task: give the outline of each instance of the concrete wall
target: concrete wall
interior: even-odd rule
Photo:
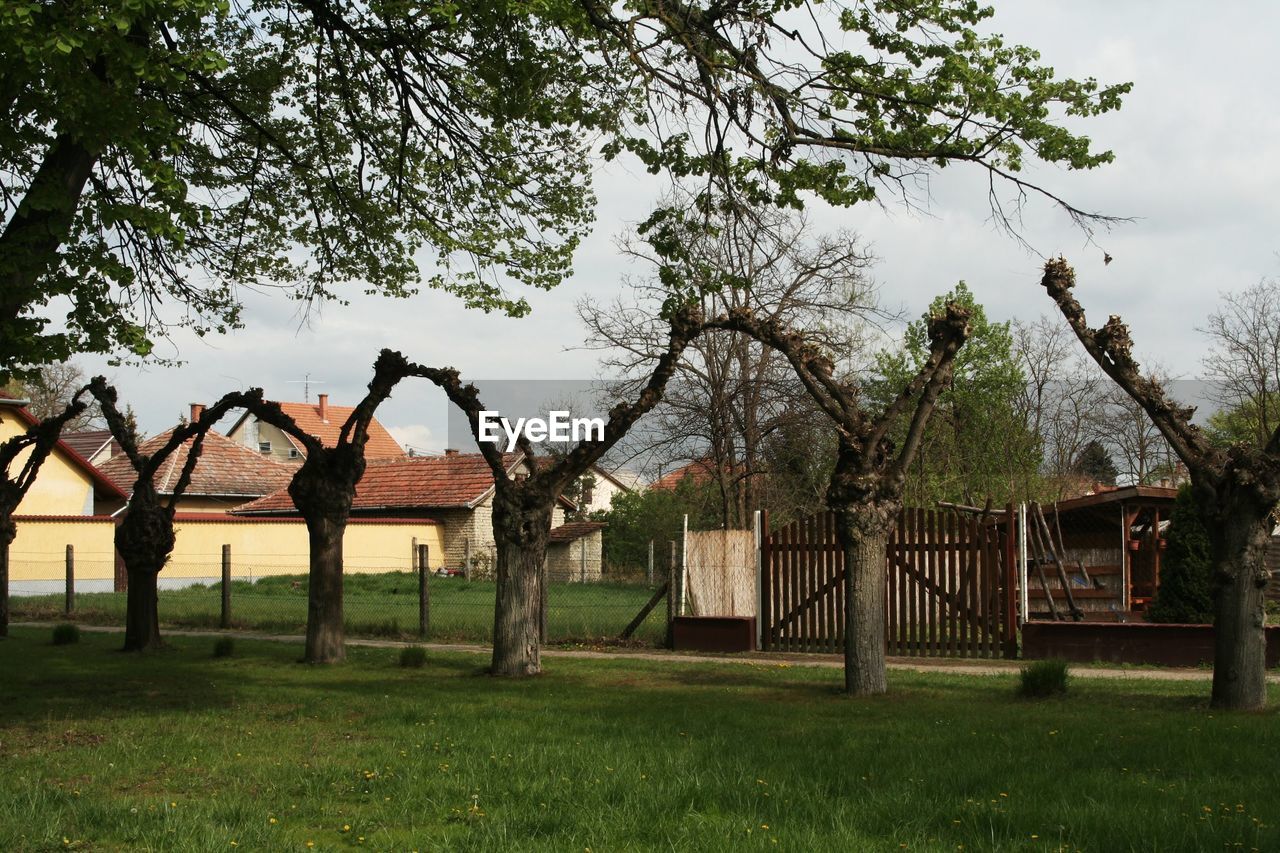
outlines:
[[[73,545],[77,589],[102,591],[111,588],[114,576],[115,558],[114,536],[116,524],[112,518],[99,516],[49,517],[15,517],[17,535],[10,548],[10,592],[15,595],[60,591],[64,588],[67,545]]]

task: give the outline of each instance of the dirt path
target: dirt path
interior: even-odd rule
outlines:
[[[810,667],[840,668],[843,662],[839,656],[812,654],[705,654],[656,650],[603,650],[544,648],[542,655],[549,658],[575,658],[579,659],[672,661],[775,666],[784,665]],[[892,670],[983,676],[1017,673],[1022,661],[989,660],[979,661],[956,659],[923,662],[915,659],[890,657],[887,666]],[[1154,680],[1167,681],[1210,681],[1212,676],[1211,670],[1195,668],[1131,668],[1109,667],[1090,664],[1072,666],[1072,675],[1085,678]],[[370,639],[348,639],[347,644],[354,647],[401,648],[411,645],[423,645],[426,649],[485,655],[490,654],[490,647],[478,644],[420,643]],[[302,635],[284,635],[236,631],[231,636],[247,639],[302,644]],[[194,637],[220,637],[229,632],[206,630],[167,630],[168,635]],[[121,627],[81,625],[81,630],[102,633],[122,633]],[[48,627],[47,623],[12,623],[13,627],[41,628]],[[1267,675],[1269,683],[1280,683],[1280,672]]]

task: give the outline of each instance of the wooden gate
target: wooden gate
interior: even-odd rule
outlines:
[[[905,508],[887,545],[886,643],[890,655],[981,657],[1016,656],[1016,570],[1010,535],[1012,508],[997,516]],[[789,524],[765,536],[761,546],[761,646],[766,650],[802,652],[840,652],[844,645],[844,562],[835,531],[835,514],[827,512]]]

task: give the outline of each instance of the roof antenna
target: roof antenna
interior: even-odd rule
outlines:
[[[306,373],[304,380],[288,380],[286,384],[304,384],[304,403],[310,403],[309,392],[310,384],[324,384],[325,380],[319,379],[314,380],[310,379],[311,373]]]

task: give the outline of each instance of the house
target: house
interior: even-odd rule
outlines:
[[[429,518],[438,524],[442,550],[439,561],[431,554],[431,565],[482,577],[492,576],[496,550],[492,527],[492,511],[495,488],[492,473],[481,454],[463,454],[451,449],[443,455],[371,460],[357,488],[351,511],[351,519],[396,518]],[[594,523],[587,528],[565,525],[565,513],[576,508],[572,502],[562,497],[552,513],[552,542],[557,550],[555,560],[566,565],[576,559],[576,573],[566,576],[573,580],[600,578],[600,524]],[[246,518],[297,517],[298,512],[284,489],[234,510],[234,515]],[[506,472],[514,478],[528,475],[531,469],[523,454],[505,454]]]
[[[234,508],[287,487],[296,469],[255,452],[212,430],[206,433],[199,459],[194,469],[190,483],[177,504],[177,511],[183,513],[225,513]],[[193,439],[189,441],[170,455],[156,473],[154,480],[158,494],[163,498],[171,495],[185,465]],[[137,476],[129,459],[118,453],[101,466],[101,470],[125,495],[130,494]],[[138,452],[145,454],[153,453],[165,444],[174,432],[170,429],[143,441]],[[120,511],[126,505],[124,500],[98,506],[99,513],[108,514]],[[191,404],[191,420],[199,418],[203,411],[203,405]]]
[[[98,506],[124,502],[126,495],[67,442],[60,440],[45,461],[14,516],[18,534],[9,549],[10,589],[13,594],[46,592],[60,587],[70,555],[82,576],[99,576],[110,585],[115,566],[114,519],[96,513]],[[25,408],[25,401],[0,393],[0,443],[23,433],[38,420]],[[20,466],[26,459],[25,453],[15,461]]]
[[[709,482],[715,477],[715,463],[708,458],[700,458],[678,467],[660,476],[650,485],[650,489],[662,491],[674,491],[678,485],[687,480],[694,486],[699,486]]]
[[[100,466],[113,456],[122,452],[119,444],[107,429],[100,430],[83,430],[75,432],[63,433],[62,440],[85,459],[96,466]]]
[[[638,487],[638,477],[632,472],[621,469],[610,471],[598,464],[592,466],[579,480],[581,487],[575,501],[578,515],[586,517],[596,512],[606,512],[610,510],[615,495],[633,491]],[[554,463],[554,458],[547,456],[538,457],[539,466],[548,466]]]
[[[226,434],[232,441],[279,462],[298,464],[305,458],[306,449],[289,435],[270,424],[260,422],[256,416],[245,411]],[[319,394],[316,403],[282,402],[278,404],[284,413],[293,419],[302,430],[316,437],[328,448],[337,445],[342,427],[356,407],[329,404],[328,394]],[[405,459],[408,455],[384,427],[375,419],[370,422],[365,453],[367,459]]]
[[[66,440],[60,440],[46,460],[36,480],[18,508],[16,515],[35,516],[93,516],[97,503],[123,500],[124,496],[115,483],[92,464]],[[21,434],[39,420],[25,408],[26,401],[0,393],[0,443]],[[15,461],[20,465],[27,458],[25,454]]]

